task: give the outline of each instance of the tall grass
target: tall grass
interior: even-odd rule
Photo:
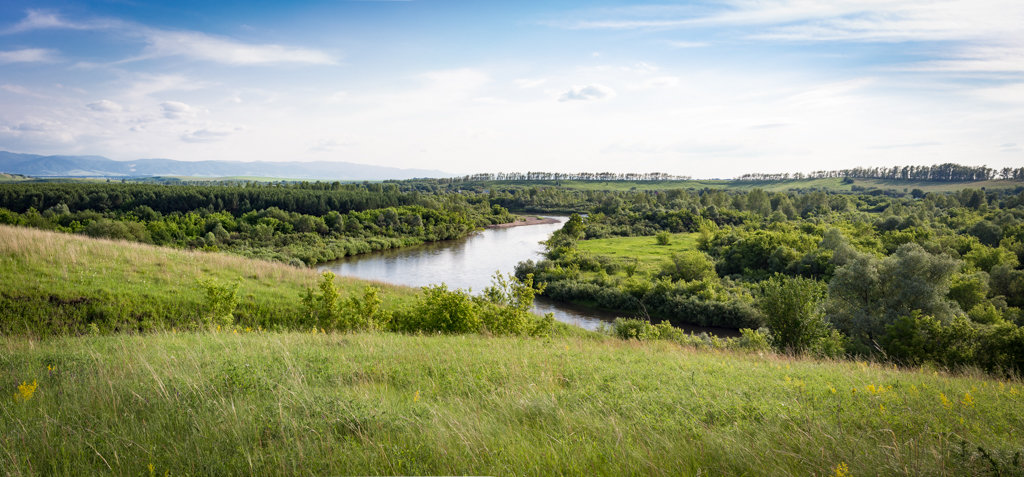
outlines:
[[[188,326],[197,322],[205,310],[203,281],[226,283],[239,281],[239,305],[234,315],[241,326],[272,328],[293,328],[303,313],[300,296],[306,288],[314,286],[320,275],[314,270],[223,254],[172,249],[128,242],[104,240],[17,227],[0,226],[0,275],[4,280],[0,293],[0,334],[80,334],[87,331],[91,322],[104,332],[142,332]],[[412,300],[415,289],[375,283],[388,298],[385,307],[397,307]],[[362,289],[369,282],[338,277],[339,287],[347,293]]]
[[[70,337],[41,341],[0,338],[0,411],[0,470],[9,475],[148,474],[150,464],[158,475],[288,474],[695,475],[826,475],[845,464],[852,474],[970,475],[996,471],[1010,473],[1024,470],[1014,459],[1024,427],[1024,385],[976,376],[953,377],[920,370],[911,371],[854,362],[824,362],[724,352],[697,352],[668,344],[570,338],[536,339],[382,334],[164,333],[145,336]],[[39,384],[30,399],[12,399],[22,381]]]

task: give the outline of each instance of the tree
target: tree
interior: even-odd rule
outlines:
[[[763,283],[761,294],[757,301],[757,307],[764,315],[764,323],[769,329],[773,340],[773,344],[778,350],[800,353],[806,351],[815,341],[828,335],[829,325],[824,319],[821,307],[825,292],[824,284],[815,280],[800,277],[792,278],[776,275]]]
[[[837,328],[863,347],[861,351],[869,351],[886,333],[887,327],[901,317],[910,316],[915,311],[934,317],[942,322],[948,322],[959,310],[959,306],[947,297],[953,273],[959,268],[959,261],[947,257],[930,254],[917,244],[909,243],[899,247],[893,255],[881,260],[869,255],[858,255],[843,266],[838,268],[828,287],[829,297],[826,306],[826,313],[830,320]]]

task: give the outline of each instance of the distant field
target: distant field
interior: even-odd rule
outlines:
[[[19,338],[0,338],[0,385],[6,396],[0,399],[0,470],[9,475],[464,475],[1015,475],[1024,470],[1012,457],[1023,448],[1024,384],[975,376],[950,377],[927,370],[903,370],[865,363],[804,360],[777,356],[687,349],[667,343],[569,338],[540,339],[382,334],[166,333],[152,335],[62,338],[40,342]]]
[[[662,264],[670,261],[672,254],[687,250],[693,250],[696,246],[697,233],[672,234],[669,245],[658,245],[654,236],[624,237],[584,240],[578,242],[577,246],[580,251],[597,255],[604,255],[618,259],[622,263],[628,263],[636,259],[640,269],[655,269]]]
[[[5,182],[18,182],[28,180],[31,178],[16,174],[0,173],[0,183]]]

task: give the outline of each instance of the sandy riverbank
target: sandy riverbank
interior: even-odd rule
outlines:
[[[519,216],[516,221],[503,224],[490,225],[486,228],[507,228],[511,227],[531,225],[550,224],[559,223],[558,219],[533,216]]]

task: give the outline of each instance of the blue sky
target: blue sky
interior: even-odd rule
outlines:
[[[999,167],[1024,165],[1024,4],[1018,0],[847,1],[779,0],[732,0],[717,2],[483,2],[471,1],[174,2],[86,1],[4,2],[0,12],[0,149],[41,154],[95,154],[123,160],[156,157],[184,160],[345,161],[404,167],[430,167],[457,173],[488,171],[659,171],[703,177],[730,177],[746,172],[806,171],[859,166],[955,162]]]

